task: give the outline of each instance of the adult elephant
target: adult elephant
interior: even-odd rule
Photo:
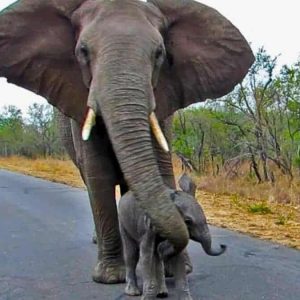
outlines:
[[[133,0],[20,0],[0,13],[0,76],[6,77],[9,81],[43,96],[71,120],[71,127],[65,122],[65,135],[72,133],[73,144],[68,147],[76,161],[88,189],[97,234],[100,239],[98,261],[93,277],[95,281],[110,283],[124,281],[122,251],[114,192],[115,184],[121,184],[123,192],[130,188],[141,206],[146,212],[159,234],[170,241],[178,253],[188,244],[188,231],[179,213],[170,199],[170,189],[175,189],[170,155],[157,148],[149,127],[150,122],[163,148],[167,148],[158,128],[154,111],[159,121],[164,120],[175,111],[192,103],[222,96],[231,91],[245,76],[254,59],[248,44],[238,30],[225,18],[212,8],[191,0],[151,0],[144,2]]]

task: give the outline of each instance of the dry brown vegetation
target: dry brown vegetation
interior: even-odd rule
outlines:
[[[7,158],[0,157],[0,168],[23,173],[29,175],[48,180],[61,183],[67,184],[76,187],[82,187],[84,186],[78,171],[74,165],[70,160],[62,160],[50,158],[51,159],[29,159],[21,157],[15,156]]]
[[[299,176],[295,176],[292,181],[289,176],[285,176],[273,167],[269,167],[276,179],[274,182],[261,182],[259,185],[255,177],[250,177],[248,172],[249,164],[245,164],[241,166],[236,174],[229,174],[224,171],[221,171],[218,176],[203,176],[197,179],[199,188],[213,193],[228,194],[235,194],[247,198],[252,198],[258,200],[262,200],[275,203],[296,205],[300,206],[300,180]]]
[[[226,180],[221,177],[212,178],[204,177],[195,177],[198,187],[197,196],[203,207],[210,223],[219,226],[250,234],[254,236],[273,241],[292,247],[300,249],[300,206],[299,201],[300,189],[300,185],[281,182],[281,185],[273,186],[266,184],[262,184],[258,185],[240,180]],[[30,160],[20,157],[12,157],[10,158],[0,158],[0,168],[7,169],[38,177],[79,187],[83,187],[83,183],[80,179],[78,172],[71,162],[67,160],[43,159]],[[174,163],[176,176],[180,176],[181,168],[179,162],[175,160]]]

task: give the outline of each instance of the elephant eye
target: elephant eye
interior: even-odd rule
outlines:
[[[164,50],[163,46],[159,46],[156,50],[155,54],[155,58],[156,62],[158,60],[162,60],[164,56]]]
[[[162,56],[163,52],[161,48],[157,49],[157,50],[155,54],[155,58],[158,59]]]
[[[184,218],[186,219],[184,220],[186,225],[188,226],[192,226],[193,222],[192,219],[188,218]]]
[[[87,62],[89,61],[89,50],[87,46],[88,45],[82,44],[81,44],[79,49],[80,51],[80,53],[83,59]]]

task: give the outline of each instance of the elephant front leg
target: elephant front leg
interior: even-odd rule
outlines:
[[[137,283],[136,268],[138,263],[139,255],[139,251],[138,246],[136,243],[129,235],[126,231],[124,227],[120,223],[120,230],[123,243],[124,251],[124,256],[126,268],[126,281],[125,294],[129,295],[130,296],[137,296],[141,295],[141,292],[138,287]]]
[[[95,225],[96,232],[98,239],[98,261],[93,273],[93,280],[102,283],[119,283],[125,281],[125,270],[122,252],[122,247],[119,230],[117,212],[115,200],[114,185],[108,182],[102,182],[101,188],[99,188],[99,183],[91,183],[92,179],[88,179],[89,189],[89,194]]]
[[[178,300],[193,300],[193,299],[190,293],[188,281],[186,274],[185,260],[185,256],[183,252],[178,255],[174,257],[171,259],[173,264],[174,264],[174,270],[175,286]]]
[[[121,196],[127,193],[128,191],[128,187],[124,182],[124,181],[119,184],[120,188],[120,194]],[[98,239],[96,231],[96,229],[94,229],[92,236],[92,243],[96,244],[98,243]]]
[[[93,280],[102,283],[118,283],[125,282],[125,269],[122,250],[122,244],[119,229],[117,209],[115,195],[115,189],[116,179],[118,175],[115,166],[113,152],[111,148],[107,137],[100,138],[93,133],[89,141],[83,142],[81,138],[81,130],[77,123],[72,122],[72,131],[77,165],[80,169],[80,172],[87,187],[88,192],[95,225],[96,236],[98,237],[98,260],[93,273]]]
[[[155,233],[149,229],[144,235],[140,246],[141,256],[141,262],[143,282],[143,294],[141,300],[151,300],[156,299],[158,292],[157,271],[157,264],[156,266],[157,261],[155,258],[155,239],[156,241]]]
[[[166,284],[165,276],[164,265],[163,259],[159,256],[158,252],[156,250],[155,257],[156,263],[155,263],[157,267],[156,272],[156,276],[158,285],[157,296],[159,298],[164,298],[168,297],[168,290]]]

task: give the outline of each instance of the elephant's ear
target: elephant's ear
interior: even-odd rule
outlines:
[[[153,4],[158,7],[167,20],[167,29],[165,35],[165,44],[169,60],[168,61],[169,66],[163,68],[157,92],[161,98],[176,98],[177,103],[169,105],[169,109],[175,110],[193,103],[206,100],[208,98],[215,98],[220,97],[230,92],[237,83],[241,82],[254,60],[253,54],[247,42],[237,28],[236,28],[223,16],[215,10],[211,8],[192,0],[148,0]]]
[[[53,105],[57,107],[65,114],[81,122],[85,114],[87,96],[88,92],[81,79],[81,73],[74,54],[75,44],[75,39],[70,19],[72,13],[84,0],[78,0],[63,1],[59,0],[20,0],[7,8],[0,13],[0,76],[5,77],[12,83],[32,91],[44,97]]]

